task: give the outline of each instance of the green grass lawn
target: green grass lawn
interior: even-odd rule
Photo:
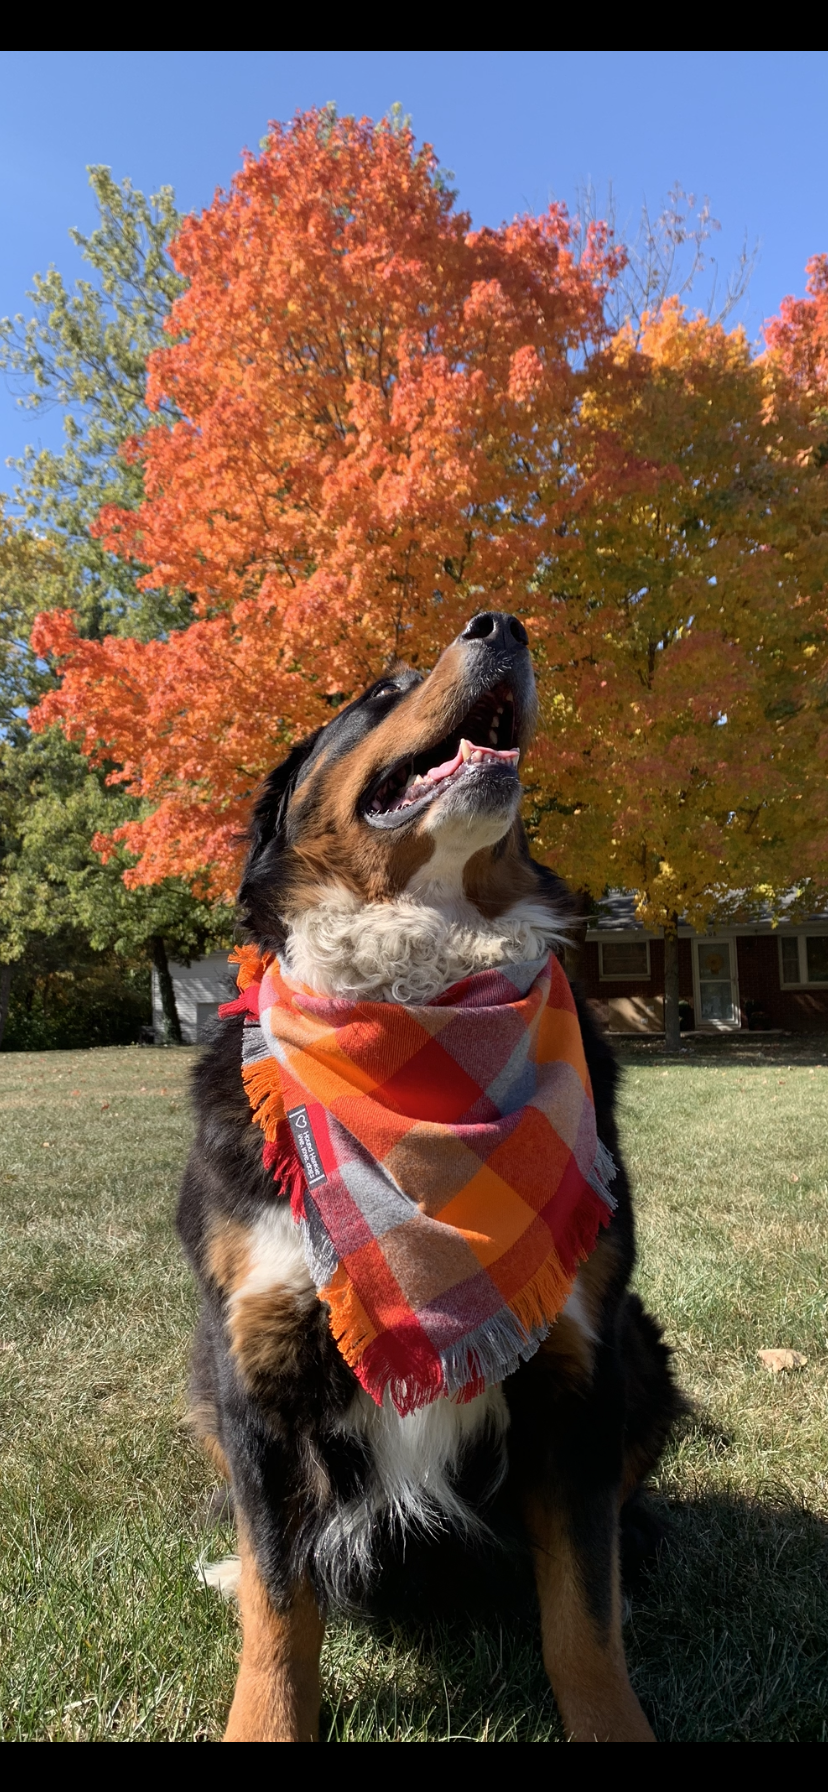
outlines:
[[[194,1052],[117,1049],[0,1055],[0,1215],[5,1269],[0,1348],[3,1435],[0,1708],[5,1739],[215,1739],[232,1693],[237,1643],[235,1611],[200,1585],[192,1565],[232,1546],[231,1534],[210,1518],[214,1480],[184,1426],[184,1385],[195,1298],[171,1228],[175,1193],[190,1133],[186,1083]],[[828,1728],[828,1487],[826,1479],[826,1204],[828,1169],[828,1040],[765,1043],[754,1036],[670,1060],[650,1046],[626,1046],[622,1128],[638,1202],[641,1256],[637,1285],[664,1322],[695,1409],[662,1464],[654,1495],[669,1524],[669,1543],[658,1570],[632,1604],[625,1634],[633,1679],[661,1740],[820,1740]],[[560,1734],[532,1625],[440,1628],[427,1637],[340,1620],[331,1625],[324,1655],[323,1734],[342,1741],[555,1740]],[[760,1348],[782,1345],[804,1352],[808,1365],[798,1374],[771,1376],[756,1358]]]

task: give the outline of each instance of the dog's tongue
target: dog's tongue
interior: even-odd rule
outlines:
[[[464,763],[478,764],[500,762],[516,768],[520,757],[519,748],[498,750],[489,746],[484,747],[477,745],[464,737],[460,742],[458,751],[454,757],[438,765],[430,767],[425,774],[417,774],[411,778],[405,788],[389,806],[389,810],[396,810],[407,806],[424,794],[423,787],[427,782],[435,783],[446,780],[459,770]]]
[[[458,751],[454,757],[437,766],[430,767],[425,775],[427,780],[434,782],[441,781],[458,770],[461,764],[475,759],[479,762],[490,760],[517,764],[519,757],[519,749],[514,748],[498,750],[489,746],[479,747],[464,737],[461,739]]]
[[[437,782],[450,775],[457,770],[462,762],[462,755],[459,749],[454,758],[448,760],[437,766],[430,767],[425,774],[427,780]]]

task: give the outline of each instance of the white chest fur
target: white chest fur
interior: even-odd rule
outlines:
[[[356,995],[377,1001],[427,1003],[464,976],[503,964],[531,961],[569,937],[566,917],[556,917],[543,902],[522,901],[489,922],[463,896],[446,897],[432,884],[421,895],[407,894],[393,901],[366,904],[339,884],[325,890],[319,902],[293,921],[286,945],[287,966],[302,982],[324,994]]]

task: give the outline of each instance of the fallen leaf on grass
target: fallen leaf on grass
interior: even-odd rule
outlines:
[[[759,1350],[758,1356],[768,1370],[773,1374],[777,1374],[783,1371],[790,1371],[804,1368],[808,1361],[807,1357],[794,1350],[782,1348]]]

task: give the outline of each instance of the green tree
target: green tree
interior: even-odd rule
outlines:
[[[158,973],[168,1039],[180,1042],[181,1036],[168,965],[169,955],[184,963],[230,940],[232,911],[197,899],[183,881],[171,878],[156,886],[127,890],[122,879],[130,857],[115,853],[104,862],[91,844],[100,832],[108,833],[136,815],[137,804],[117,787],[107,786],[102,771],[93,771],[57,729],[25,740],[0,742],[0,957],[6,966],[40,951],[45,940],[64,939],[70,952],[85,944],[94,953],[113,953],[127,965],[149,959]],[[8,1007],[8,976],[4,1003]]]
[[[59,545],[37,537],[30,530],[10,521],[0,509],[0,736],[22,738],[27,732],[26,713],[56,681],[43,662],[38,661],[30,646],[29,638],[33,619],[38,609],[51,609],[67,602],[67,582],[64,556]]]
[[[65,441],[62,452],[28,450],[17,464],[16,517],[0,514],[0,1040],[8,1011],[12,965],[31,955],[114,953],[126,967],[149,956],[158,974],[169,1039],[181,1038],[167,954],[185,962],[229,937],[230,911],[201,901],[180,878],[169,878],[153,889],[126,890],[122,880],[130,856],[116,853],[104,863],[91,844],[95,837],[139,816],[142,806],[106,780],[106,767],[91,772],[78,750],[55,731],[33,739],[26,712],[56,680],[28,643],[36,613],[71,608],[81,634],[93,639],[114,633],[147,641],[186,625],[192,610],[186,593],[140,589],[141,563],[114,559],[90,533],[102,503],[135,506],[142,498],[142,469],[129,455],[128,441],[155,421],[170,421],[170,408],[151,417],[145,402],[146,356],[162,341],[171,304],[182,288],[165,248],[179,221],[169,187],[148,198],[101,167],[89,169],[100,221],[90,236],[69,232],[91,273],[70,289],[56,268],[32,281],[33,316],[0,322],[0,366],[26,410],[61,409]]]
[[[99,214],[98,227],[87,237],[74,228],[69,233],[93,275],[69,288],[56,268],[35,276],[30,294],[34,315],[0,321],[0,366],[23,408],[35,413],[45,409],[62,410],[65,441],[62,452],[29,449],[16,465],[20,477],[15,496],[22,520],[43,539],[60,546],[67,588],[81,633],[94,637],[113,632],[148,640],[189,622],[191,611],[187,594],[162,590],[144,593],[137,582],[144,569],[137,560],[116,560],[93,537],[89,530],[103,504],[116,502],[131,510],[142,498],[142,468],[123,446],[153,424],[168,424],[175,413],[168,405],[151,414],[146,407],[146,361],[151,350],[164,342],[168,313],[183,284],[169,260],[166,245],[180,222],[170,187],[147,199],[126,180],[118,185],[107,167],[96,166],[88,171]]]

